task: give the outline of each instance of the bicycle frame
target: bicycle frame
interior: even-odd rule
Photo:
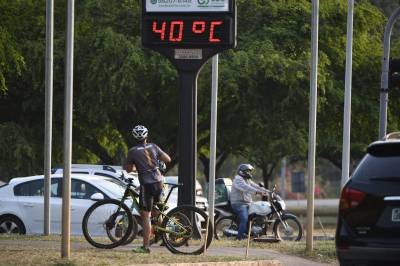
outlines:
[[[165,185],[170,185],[171,187],[166,197],[163,202],[156,203],[153,207],[158,213],[156,217],[157,221],[164,219],[167,215],[165,211],[167,207],[168,200],[173,190],[183,184],[175,184],[165,183]],[[123,196],[121,199],[121,204],[125,202],[129,198],[131,198],[133,202],[130,208],[131,212],[135,209],[138,210],[139,208],[139,204],[138,200],[139,194],[131,187],[133,187],[132,183],[128,181],[127,186]],[[175,219],[172,219],[178,227],[184,231],[180,233],[166,229],[157,224],[153,227],[155,231],[161,233],[167,233],[172,234],[176,236],[184,236],[187,232],[183,225]],[[118,211],[120,210],[121,206],[119,206]],[[161,208],[158,206],[161,205]]]

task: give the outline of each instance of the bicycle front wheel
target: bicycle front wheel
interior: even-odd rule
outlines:
[[[172,253],[179,254],[195,255],[200,254],[207,248],[208,248],[211,243],[213,235],[213,226],[209,220],[207,214],[199,208],[188,205],[184,205],[175,208],[168,212],[163,220],[159,231],[161,231],[164,242],[166,246]],[[208,230],[207,227],[207,221],[208,223]]]
[[[132,214],[128,207],[123,203],[114,199],[105,199],[97,202],[90,207],[85,214],[83,219],[82,226],[83,233],[87,241],[92,245],[98,248],[110,249],[126,243],[127,239],[131,236],[134,222]]]

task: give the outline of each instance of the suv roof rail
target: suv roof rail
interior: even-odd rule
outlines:
[[[385,140],[400,140],[400,132],[393,132],[388,134],[382,139]]]

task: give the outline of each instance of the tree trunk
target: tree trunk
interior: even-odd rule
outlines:
[[[203,173],[205,177],[207,184],[209,181],[209,170],[210,162],[209,158],[207,158],[204,154],[200,154],[199,156],[199,160],[200,160],[203,166]]]

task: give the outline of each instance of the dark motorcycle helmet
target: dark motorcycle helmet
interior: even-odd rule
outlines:
[[[252,173],[254,169],[254,167],[252,165],[248,164],[242,164],[238,166],[237,174],[247,179],[252,178]]]

